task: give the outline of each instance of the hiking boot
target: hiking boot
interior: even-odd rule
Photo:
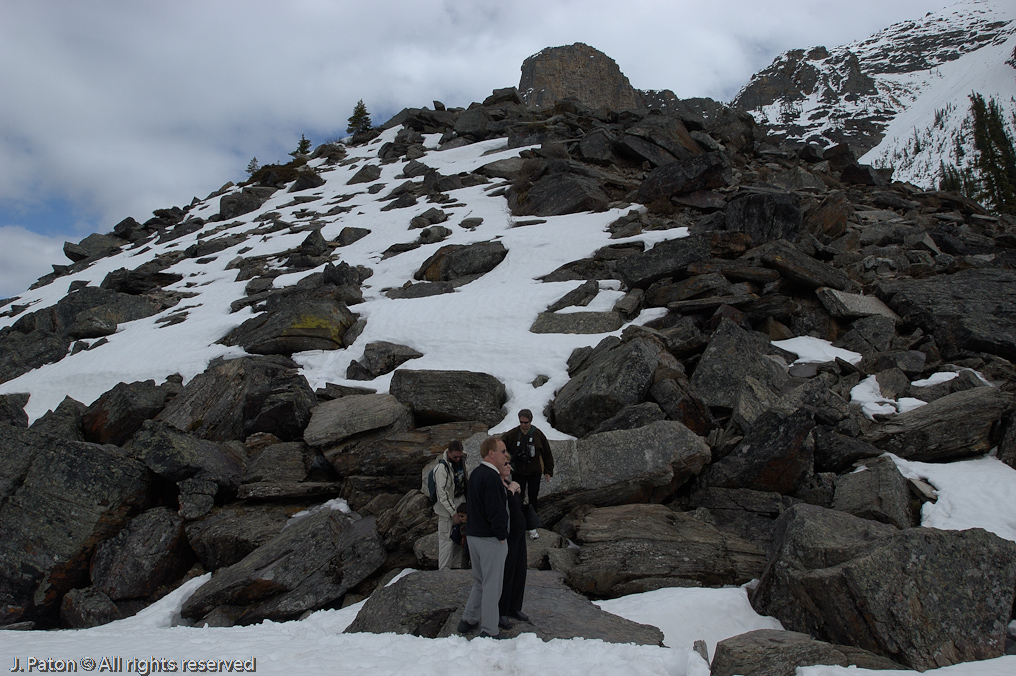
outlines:
[[[479,636],[481,638],[489,638],[497,640],[502,640],[508,638],[500,634],[494,635],[490,635],[485,632],[481,632]]]
[[[525,622],[530,622],[530,617],[521,611],[515,611],[508,614],[509,617]]]
[[[506,615],[499,616],[499,621],[498,626],[503,629],[507,630],[512,628],[513,624]]]
[[[478,623],[470,623],[464,620],[460,620],[457,626],[457,632],[461,634],[465,634],[474,629],[478,626]]]

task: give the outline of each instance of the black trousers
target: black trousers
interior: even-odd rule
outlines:
[[[508,553],[505,563],[502,591],[499,601],[499,615],[502,616],[521,611],[523,603],[527,571],[527,551],[525,537],[523,532],[522,536],[508,541]]]
[[[541,474],[533,475],[513,475],[513,480],[519,483],[523,496],[528,495],[528,502],[532,505],[534,509],[538,509],[538,495],[542,478]]]

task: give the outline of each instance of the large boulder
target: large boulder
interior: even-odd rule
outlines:
[[[165,422],[148,420],[130,442],[130,450],[157,475],[171,482],[179,482],[194,478],[213,482],[221,490],[236,490],[243,472],[242,460],[235,457],[218,444],[184,432]]]
[[[420,357],[424,355],[410,347],[385,341],[376,341],[366,344],[361,361],[351,363],[347,371],[347,378],[359,380],[371,380],[377,377],[388,373],[407,361]]]
[[[163,388],[156,386],[153,380],[132,383],[120,383],[102,395],[87,408],[82,416],[82,428],[86,441],[122,445],[127,442],[146,420],[153,418],[163,409],[168,392]]]
[[[283,440],[299,439],[310,418],[310,411],[318,402],[305,377],[298,372],[298,365],[287,357],[269,356],[265,357],[244,357],[228,361],[213,361],[205,371],[192,378],[156,418],[205,439],[216,441],[242,440],[257,432],[269,432]]]
[[[87,585],[88,577],[87,562],[95,546],[120,530],[131,511],[139,509],[148,499],[150,476],[144,465],[128,457],[115,447],[60,440],[10,425],[0,425],[0,539],[4,544],[0,551],[0,626],[32,619],[44,626],[56,623],[61,597],[70,589]]]
[[[689,507],[695,509],[697,517],[754,544],[764,551],[771,543],[777,519],[798,501],[794,498],[777,493],[738,488],[734,489],[711,487],[701,487],[690,495]]]
[[[544,49],[524,60],[518,90],[522,98],[528,106],[544,108],[553,106],[556,102],[566,98],[576,99],[591,109],[602,107],[613,109],[633,109],[639,107],[637,94],[614,60],[598,50],[583,43]]]
[[[742,488],[788,494],[798,489],[813,472],[813,442],[811,432],[815,425],[812,413],[803,408],[789,415],[772,410],[761,415],[747,431],[743,439],[732,452],[711,465],[702,478],[708,486],[727,488]]]
[[[326,508],[289,522],[280,534],[237,563],[219,570],[184,603],[181,613],[186,618],[199,620],[218,609],[237,625],[255,624],[265,620],[282,621],[296,619],[306,611],[315,610],[338,603],[349,590],[374,573],[384,562],[385,555],[378,538],[373,518],[359,519],[336,510]]]
[[[615,597],[671,586],[718,586],[744,583],[758,576],[765,566],[765,555],[755,545],[720,530],[687,514],[656,504],[630,504],[590,510],[576,525],[575,541],[580,546],[576,563],[567,573],[568,584],[583,594],[599,597]]]
[[[873,428],[862,439],[881,450],[893,453],[906,459],[935,462],[944,462],[966,457],[980,456],[988,452],[998,440],[999,423],[1013,407],[1013,395],[993,387],[980,387],[953,393],[905,413],[892,416],[889,420]]]
[[[752,246],[758,246],[766,242],[783,239],[792,240],[799,234],[802,224],[802,216],[799,197],[795,193],[763,192],[739,195],[727,203],[725,215],[727,231],[745,232],[750,237]]]
[[[416,280],[433,282],[450,281],[462,278],[482,275],[496,267],[507,255],[507,251],[500,241],[482,242],[466,245],[449,245],[442,247],[422,264],[414,276]]]
[[[606,210],[610,200],[597,178],[570,171],[548,173],[523,191],[512,191],[509,197],[509,204],[514,215],[528,215],[544,217],[592,211],[597,212]]]
[[[1016,585],[1016,544],[977,528],[961,531],[943,531],[927,528],[902,529],[820,508],[797,505],[785,515],[765,572],[750,600],[758,612],[775,616],[790,630],[806,632],[821,639],[871,650],[920,671],[968,661],[1002,656]]]
[[[416,571],[373,593],[347,629],[346,634],[360,632],[406,634],[430,638],[453,636],[469,595],[472,580],[470,570],[449,570],[445,571]],[[601,610],[592,603],[567,587],[562,581],[560,573],[531,570],[527,573],[524,608],[530,619],[528,623],[518,623],[510,630],[502,630],[501,636],[512,637],[524,632],[533,633],[542,640],[579,638],[596,639],[610,643],[633,643],[639,645],[662,645],[663,635],[657,628],[633,622]]]
[[[602,506],[652,500],[663,500],[701,471],[711,458],[711,452],[706,442],[679,422],[663,420],[633,429],[617,430],[593,434],[577,441],[551,441],[555,464],[555,477],[540,492],[540,515],[545,524],[551,524],[576,507],[584,504]]]
[[[24,408],[27,403],[30,395],[26,394],[5,394],[0,396],[0,425],[11,425],[28,428],[28,416]]]
[[[710,152],[696,155],[660,166],[653,170],[640,185],[635,197],[636,201],[647,205],[660,200],[669,202],[670,198],[693,192],[727,187],[733,180],[730,158],[723,152]]]
[[[440,424],[397,431],[389,431],[370,438],[363,438],[358,444],[337,447],[327,450],[325,455],[341,476],[346,478],[344,495],[351,503],[362,504],[364,498],[381,493],[403,494],[413,488],[419,488],[422,469],[442,454],[452,439],[463,441],[478,435],[484,436],[489,427],[485,422],[465,421]]]
[[[711,253],[710,239],[706,236],[691,236],[658,242],[652,249],[623,258],[616,263],[617,272],[623,282],[629,289],[640,288],[647,288],[654,282],[666,277],[683,277],[689,265],[710,257]]]
[[[91,562],[90,575],[94,587],[107,595],[113,601],[149,597],[163,586],[176,581],[190,566],[194,558],[185,536],[183,518],[168,508],[158,507],[144,512],[133,519],[119,534],[99,545]]]
[[[223,344],[243,347],[248,353],[264,355],[286,355],[309,350],[335,350],[344,347],[343,336],[356,320],[357,316],[350,312],[344,303],[328,298],[305,298],[277,304],[273,309],[247,320],[222,339]]]
[[[507,398],[504,383],[489,374],[465,371],[397,369],[393,375],[390,386],[390,393],[411,410],[418,424],[433,424],[460,421],[480,421],[492,427],[498,424],[506,415],[504,408]]]
[[[376,430],[387,432],[399,432],[409,430],[412,425],[411,412],[392,394],[365,394],[363,395],[350,395],[318,404],[311,412],[311,418],[303,434],[304,441],[311,446],[334,446],[351,437]]]
[[[934,336],[937,345],[946,359],[958,358],[964,351],[987,352],[998,355],[1012,361],[1016,360],[1016,323],[1010,310],[1016,302],[1016,270],[983,268],[963,270],[954,274],[938,276],[921,280],[907,280],[883,285],[878,291],[880,297],[908,323],[916,325]]]
[[[904,529],[917,525],[918,518],[908,482],[890,458],[881,457],[869,461],[857,471],[839,476],[835,481],[835,492],[832,508],[864,518],[872,519]]]
[[[203,518],[186,523],[185,529],[187,540],[204,568],[211,571],[235,564],[280,533],[288,520],[287,508],[243,503],[234,503],[214,510]]]
[[[586,435],[627,406],[642,403],[647,397],[663,348],[659,342],[646,338],[634,338],[605,351],[590,359],[586,366],[558,391],[551,405],[553,425],[560,431],[580,437]]]
[[[100,258],[114,254],[122,247],[127,244],[125,240],[112,235],[96,233],[92,233],[76,244],[69,242],[64,242],[63,249],[66,256],[72,261],[77,262],[95,258]]]
[[[742,387],[750,376],[774,392],[780,391],[790,381],[785,362],[774,356],[774,350],[767,339],[760,334],[747,332],[729,319],[723,319],[711,338],[691,378],[691,383],[699,397],[709,406],[734,408],[740,398]]]
[[[852,646],[837,645],[816,640],[804,633],[771,629],[760,629],[731,637],[717,643],[710,669],[710,676],[796,676],[798,667],[821,665],[855,666],[862,669],[883,670],[899,670],[901,665],[880,655]]]

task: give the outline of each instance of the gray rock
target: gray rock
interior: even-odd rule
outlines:
[[[833,317],[854,317],[881,316],[886,317],[896,323],[901,321],[898,315],[876,297],[849,293],[835,289],[823,287],[816,289],[816,295]]]
[[[347,246],[372,233],[369,229],[351,226],[345,226],[340,232],[335,241],[339,247]]]
[[[863,440],[881,450],[891,452],[905,459],[938,462],[983,455],[994,446],[997,440],[997,424],[1013,407],[1013,395],[992,387],[982,387],[951,394],[913,410],[893,416],[864,435]]]
[[[547,307],[546,312],[553,313],[570,306],[585,306],[594,298],[599,294],[599,284],[594,280],[588,280]]]
[[[480,242],[468,245],[446,245],[425,261],[414,275],[415,280],[434,282],[449,281],[469,276],[485,274],[496,267],[507,255],[507,251],[500,241]]]
[[[1009,310],[1016,301],[1016,271],[1005,269],[971,269],[923,280],[907,280],[887,287],[878,295],[909,324],[920,326],[924,331],[932,334],[944,358],[952,359],[964,351],[988,352],[1011,360],[1016,360],[1016,325]]]
[[[346,477],[344,497],[352,504],[363,505],[379,493],[396,493],[401,495],[412,489],[421,487],[421,471],[445,451],[451,439],[466,440],[476,435],[485,435],[489,427],[484,423],[472,421],[439,424],[400,431],[391,431],[361,440],[358,444],[329,449],[326,455],[339,474]]]
[[[774,411],[763,413],[747,431],[744,438],[730,454],[712,464],[703,478],[707,485],[726,488],[744,488],[788,494],[797,491],[813,472],[813,442],[811,437],[814,421],[811,413],[803,409],[789,415]]]
[[[724,640],[717,643],[710,669],[711,676],[796,676],[798,667],[821,665],[855,666],[862,669],[883,670],[898,670],[901,665],[884,657],[856,647],[839,645],[816,640],[806,634],[797,632],[768,629],[747,632]]]
[[[163,506],[144,512],[136,517],[116,536],[98,545],[91,563],[90,574],[94,588],[104,593],[112,600],[149,597],[165,585],[176,581],[190,567],[193,557],[185,537],[183,518]]]
[[[637,428],[596,433],[577,441],[550,441],[555,461],[555,473],[553,479],[541,489],[539,514],[545,525],[551,525],[578,505],[607,506],[648,499],[663,500],[701,471],[711,458],[711,452],[704,440],[676,421],[657,421]]]
[[[531,333],[586,334],[596,334],[607,333],[615,331],[623,326],[624,320],[617,312],[570,312],[566,313],[544,312],[539,314],[530,329]]]
[[[70,397],[66,397],[55,409],[49,411],[32,423],[31,429],[38,433],[71,441],[85,441],[82,429],[82,416],[87,407],[83,404]]]
[[[730,159],[725,153],[711,152],[694,156],[658,167],[651,172],[642,183],[636,195],[636,201],[646,205],[658,200],[668,200],[674,196],[702,190],[709,190],[729,186],[733,180]]]
[[[335,510],[326,509],[292,521],[274,538],[234,565],[220,569],[184,603],[181,613],[184,617],[199,620],[218,608],[240,606],[232,614],[233,623],[240,625],[254,624],[267,619],[278,621],[295,619],[307,611],[316,610],[339,602],[348,591],[375,572],[384,562],[385,556],[379,541],[373,518],[355,520]]]
[[[750,376],[774,391],[780,391],[789,380],[786,367],[771,356],[772,350],[767,339],[760,334],[747,332],[728,319],[723,319],[711,338],[691,378],[691,383],[697,393],[707,405],[730,408],[736,406],[744,380]]]
[[[434,638],[454,635],[471,588],[471,572],[463,570],[418,571],[374,592],[345,633],[364,632],[406,634]],[[638,645],[662,645],[663,633],[653,627],[632,622],[603,611],[565,585],[560,574],[547,571],[529,571],[526,578],[524,610],[531,619],[528,623],[518,622],[512,630],[502,630],[501,636],[512,637],[524,632],[533,632],[542,640],[579,638],[597,639],[610,643],[634,643]]]
[[[598,50],[583,43],[544,49],[526,59],[522,65],[522,73],[518,89],[527,106],[539,108],[549,108],[562,99],[575,99],[591,109],[605,107],[614,110],[639,108],[638,95],[613,59]]]
[[[71,589],[61,600],[60,613],[60,623],[63,628],[82,629],[103,625],[121,619],[122,615],[116,604],[105,594],[94,587]]]
[[[706,487],[695,491],[691,496],[689,506],[700,510],[695,516],[714,525],[721,530],[731,533],[754,544],[762,550],[768,549],[771,543],[776,520],[798,501],[793,498],[773,492],[766,492],[747,489],[735,489]]]
[[[631,504],[590,510],[576,525],[576,541],[580,546],[576,564],[567,575],[568,585],[584,594],[600,597],[614,597],[669,586],[718,586],[728,584],[742,584],[758,576],[765,565],[764,553],[755,546],[688,515],[656,504]]]
[[[165,422],[148,419],[130,443],[131,451],[156,474],[172,482],[178,482],[193,478],[214,482],[220,489],[235,490],[239,484],[243,471],[242,465],[219,444],[188,434]]]
[[[383,511],[377,518],[377,531],[387,554],[386,568],[392,569],[416,565],[417,560],[414,550],[415,542],[425,534],[437,532],[437,517],[427,497],[416,487],[406,492],[395,505]]]
[[[418,422],[437,423],[474,420],[483,422],[490,427],[497,425],[506,415],[504,408],[507,398],[504,384],[490,374],[463,371],[397,369],[393,375],[389,390],[392,395],[410,409]]]
[[[902,530],[815,507],[796,506],[784,516],[769,565],[751,599],[757,611],[777,617],[788,628],[840,644],[857,646],[883,655],[916,669],[928,669],[1001,655],[1016,582],[1016,545],[980,529],[941,531],[925,527]]]
[[[785,277],[808,287],[830,287],[837,290],[850,291],[857,286],[843,271],[808,255],[802,252],[785,240],[780,240],[771,243],[761,257],[766,265],[779,271]]]
[[[219,219],[224,221],[233,219],[244,214],[257,210],[268,198],[274,190],[266,193],[266,188],[244,188],[238,192],[234,192],[221,196],[219,204]]]
[[[256,432],[269,432],[283,440],[299,439],[310,418],[310,411],[317,401],[304,376],[299,374],[297,364],[284,356],[245,357],[224,362],[214,362],[202,373],[192,378],[156,418],[183,430],[188,430],[200,437],[214,441],[241,440]]]
[[[411,428],[411,413],[396,397],[389,394],[367,394],[365,395],[351,395],[319,404],[311,412],[311,418],[304,432],[304,441],[311,446],[322,446],[335,445],[355,435],[382,429],[386,431],[405,431]]]
[[[287,508],[242,504],[232,504],[211,511],[207,516],[187,523],[185,527],[187,540],[205,569],[211,571],[235,564],[258,548],[271,540],[281,532],[288,519]]]
[[[802,216],[799,197],[792,193],[764,192],[743,194],[732,199],[727,203],[725,215],[727,231],[744,232],[750,236],[752,246],[759,246],[767,242],[784,239],[794,241],[800,232],[802,224]]]
[[[857,471],[837,477],[835,484],[835,494],[832,506],[836,509],[857,516],[882,522],[904,529],[918,525],[917,515],[911,500],[909,484],[891,459],[883,456],[865,463],[862,471]]]
[[[353,185],[361,183],[367,183],[375,181],[379,179],[382,171],[378,165],[370,164],[366,164],[357,171],[351,179],[347,181],[347,185]]]
[[[477,171],[485,176],[492,178],[513,179],[521,171],[522,167],[526,160],[520,157],[511,157],[491,162],[480,167]]]
[[[912,386],[908,388],[907,395],[927,402],[931,402],[953,393],[987,386],[987,384],[972,371],[964,369],[959,371],[955,378],[931,386]]]
[[[345,304],[328,298],[312,298],[308,297],[277,305],[273,310],[250,318],[221,340],[226,345],[242,346],[248,353],[266,355],[286,355],[309,350],[336,350],[345,346],[343,339],[345,333],[354,323],[357,316],[351,313]]]
[[[862,440],[836,433],[831,428],[819,426],[814,430],[815,448],[814,454],[816,471],[823,472],[842,472],[858,461],[875,457],[881,454],[881,450]]]
[[[593,177],[570,172],[557,172],[545,175],[523,192],[513,190],[509,195],[509,203],[513,214],[517,216],[526,215],[545,217],[584,212],[597,212],[606,210],[610,200],[602,188],[599,180]]]
[[[879,315],[874,315],[854,321],[841,340],[842,347],[866,356],[872,353],[886,351],[890,349],[895,333],[896,322],[890,318]]]
[[[666,415],[656,402],[644,402],[646,403],[629,406],[622,409],[613,417],[605,421],[592,431],[592,434],[611,431],[632,429],[645,426],[650,423],[666,419]]]
[[[423,354],[407,346],[384,341],[375,341],[365,345],[363,358],[359,364],[368,377],[354,378],[368,380],[373,379],[381,375],[389,373],[402,364],[412,359],[421,358]],[[353,377],[347,373],[347,378]]]
[[[28,426],[28,416],[23,407],[27,404],[30,395],[26,394],[5,394],[0,396],[0,424],[5,424],[27,428]]]
[[[86,440],[95,443],[110,443],[123,446],[139,429],[145,421],[154,417],[163,409],[167,394],[166,390],[155,385],[154,379],[127,384],[121,382],[102,395],[86,409],[82,415],[82,430]]]
[[[106,257],[115,253],[129,242],[115,236],[97,233],[92,233],[76,244],[65,242],[63,248],[64,254],[72,261],[76,262],[90,259]]]
[[[711,257],[709,238],[704,236],[691,236],[660,242],[647,251],[623,258],[616,263],[617,271],[623,282],[630,289],[637,288],[647,288],[654,282],[665,277],[683,277],[690,264]]]
[[[32,619],[43,626],[52,626],[56,621],[61,597],[72,588],[85,586],[88,580],[87,561],[95,544],[115,534],[123,525],[129,512],[143,506],[148,499],[150,476],[144,465],[127,457],[115,447],[60,440],[18,427],[0,424],[0,540],[5,544],[0,550],[0,602],[4,609],[3,625]]]
[[[580,437],[585,435],[616,414],[624,407],[641,403],[646,399],[658,362],[662,347],[655,341],[639,338],[622,343],[606,351],[596,359],[592,360],[557,393],[552,403],[553,424],[560,431]]]

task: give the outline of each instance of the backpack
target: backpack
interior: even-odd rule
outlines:
[[[439,463],[444,465],[447,470],[451,470],[444,459],[437,460],[426,474],[424,494],[428,497],[429,504],[433,506],[437,501],[437,488],[435,476],[435,472]]]

